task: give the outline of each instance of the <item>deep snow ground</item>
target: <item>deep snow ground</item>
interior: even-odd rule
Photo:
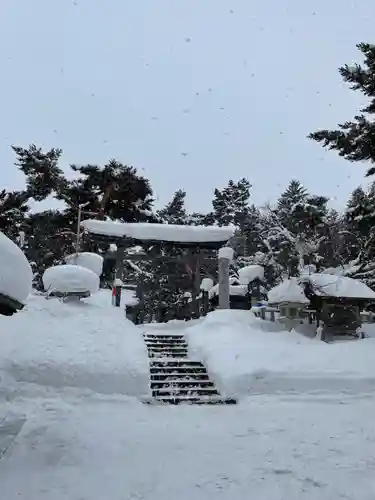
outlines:
[[[83,398],[72,389],[64,393],[35,398],[14,400],[11,405],[12,412],[27,413],[27,421],[13,445],[0,461],[1,498],[5,500],[119,500],[137,499],[160,500],[167,498],[205,500],[212,497],[232,500],[254,498],[273,500],[333,500],[338,499],[373,500],[375,493],[375,429],[373,422],[375,403],[373,398],[287,399],[260,396],[236,406],[216,408],[147,406],[130,399],[92,394]]]
[[[374,339],[353,346],[322,346],[286,332],[255,332],[249,314],[229,318],[227,313],[190,323],[176,322],[165,325],[151,325],[149,330],[186,333],[197,357],[203,356],[225,385],[243,389],[240,403],[235,406],[209,407],[183,406],[147,406],[129,395],[135,387],[142,393],[147,356],[141,337],[142,329],[128,325],[121,312],[110,307],[107,298],[103,293],[82,309],[33,297],[28,313],[0,323],[0,500],[145,500],[205,500],[212,497],[235,500],[259,499],[272,500],[373,500],[375,496],[375,392],[362,383],[375,370],[370,363]],[[280,385],[272,392],[267,385],[257,395],[251,394],[255,376],[263,366],[266,381],[290,370],[294,395]],[[357,382],[346,394],[341,384],[324,391],[327,373],[332,372]],[[310,391],[303,385],[296,385],[296,377],[304,367],[319,386]],[[5,416],[11,430],[18,426],[19,432],[11,445],[11,432],[2,432],[2,421]],[[50,375],[58,373],[60,383],[51,383]],[[104,390],[101,381],[103,375],[107,376]]]

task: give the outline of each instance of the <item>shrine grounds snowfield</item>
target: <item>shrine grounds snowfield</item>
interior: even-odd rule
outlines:
[[[330,500],[334,499],[373,500],[375,493],[375,428],[373,424],[375,402],[372,397],[282,398],[275,396],[258,396],[236,406],[210,407],[182,407],[148,406],[120,396],[112,397],[79,392],[75,389],[40,394],[29,392],[1,407],[27,416],[27,420],[12,446],[0,460],[1,498],[8,500],[126,500],[130,499],[163,500],[167,498],[190,500],[264,498],[268,500]]]
[[[375,348],[374,325],[365,325],[365,331],[369,338],[329,344],[305,337],[299,333],[284,331],[280,325],[256,318],[248,311],[234,311],[218,310],[199,320],[186,329],[186,335],[190,348],[191,356],[202,360],[208,367],[220,390],[227,395],[242,398],[259,394],[331,394],[344,393],[348,394],[371,393],[375,392],[375,365],[374,360]]]
[[[111,307],[109,291],[102,291],[81,304],[67,304],[32,295],[26,310],[10,318],[0,317],[0,498],[6,500],[163,500],[167,498],[205,500],[212,497],[239,500],[251,498],[273,500],[334,500],[338,499],[371,500],[375,499],[375,370],[372,366],[375,338],[328,345],[285,331],[265,331],[268,324],[243,311],[219,311],[197,321],[136,327],[124,319],[124,310]],[[193,357],[204,360],[222,390],[239,395],[239,404],[231,406],[155,406],[142,404],[138,399],[148,393],[148,359],[141,333],[146,330],[185,333]]]

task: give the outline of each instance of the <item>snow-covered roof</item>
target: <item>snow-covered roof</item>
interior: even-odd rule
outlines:
[[[353,298],[375,300],[375,292],[362,282],[358,280],[347,277],[321,273],[316,273],[316,274],[301,276],[300,281],[303,282],[309,281],[311,284],[316,295],[330,297]]]
[[[32,283],[33,273],[30,265],[21,249],[1,232],[0,233],[0,294],[4,295],[24,305],[32,289]]]
[[[87,231],[94,234],[119,238],[127,237],[137,240],[160,241],[182,243],[227,242],[233,235],[236,228],[229,226],[225,227],[209,226],[189,226],[169,224],[137,223],[126,223],[111,221],[102,221],[90,219],[82,222],[81,225]]]
[[[292,277],[292,278],[285,280],[280,284],[273,288],[268,292],[268,302],[271,304],[289,303],[304,304],[308,304],[309,301],[305,295],[302,287],[299,283],[297,278]]]
[[[238,270],[238,274],[239,278],[241,284],[246,284],[246,285],[250,283],[256,279],[263,281],[264,277],[264,269],[262,266],[258,265],[248,265]]]

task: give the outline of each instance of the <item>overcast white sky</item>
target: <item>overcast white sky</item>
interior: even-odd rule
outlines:
[[[9,145],[27,146],[33,142],[45,148],[59,147],[64,150],[62,165],[65,169],[71,163],[104,163],[112,157],[136,167],[150,179],[159,204],[166,203],[177,188],[184,188],[188,193],[188,207],[192,210],[209,210],[213,188],[222,187],[231,179],[247,176],[253,185],[253,201],[259,204],[275,199],[291,178],[298,178],[313,192],[331,197],[335,206],[343,206],[350,191],[363,181],[366,165],[351,164],[305,138],[308,133],[320,128],[330,128],[352,117],[362,101],[341,82],[337,66],[359,60],[356,43],[363,41],[374,43],[375,3],[371,0],[315,0],[311,2],[295,0],[0,0],[1,107],[0,138],[0,188],[21,188],[24,180],[13,165],[14,157]]]

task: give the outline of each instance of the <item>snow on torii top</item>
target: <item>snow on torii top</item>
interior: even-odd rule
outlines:
[[[118,238],[130,238],[135,240],[168,242],[175,243],[198,243],[224,243],[230,239],[233,235],[235,230],[234,226],[219,227],[215,226],[189,226],[169,224],[151,223],[125,223],[113,221],[104,221],[89,219],[81,223],[82,227],[88,232],[93,234]]]

